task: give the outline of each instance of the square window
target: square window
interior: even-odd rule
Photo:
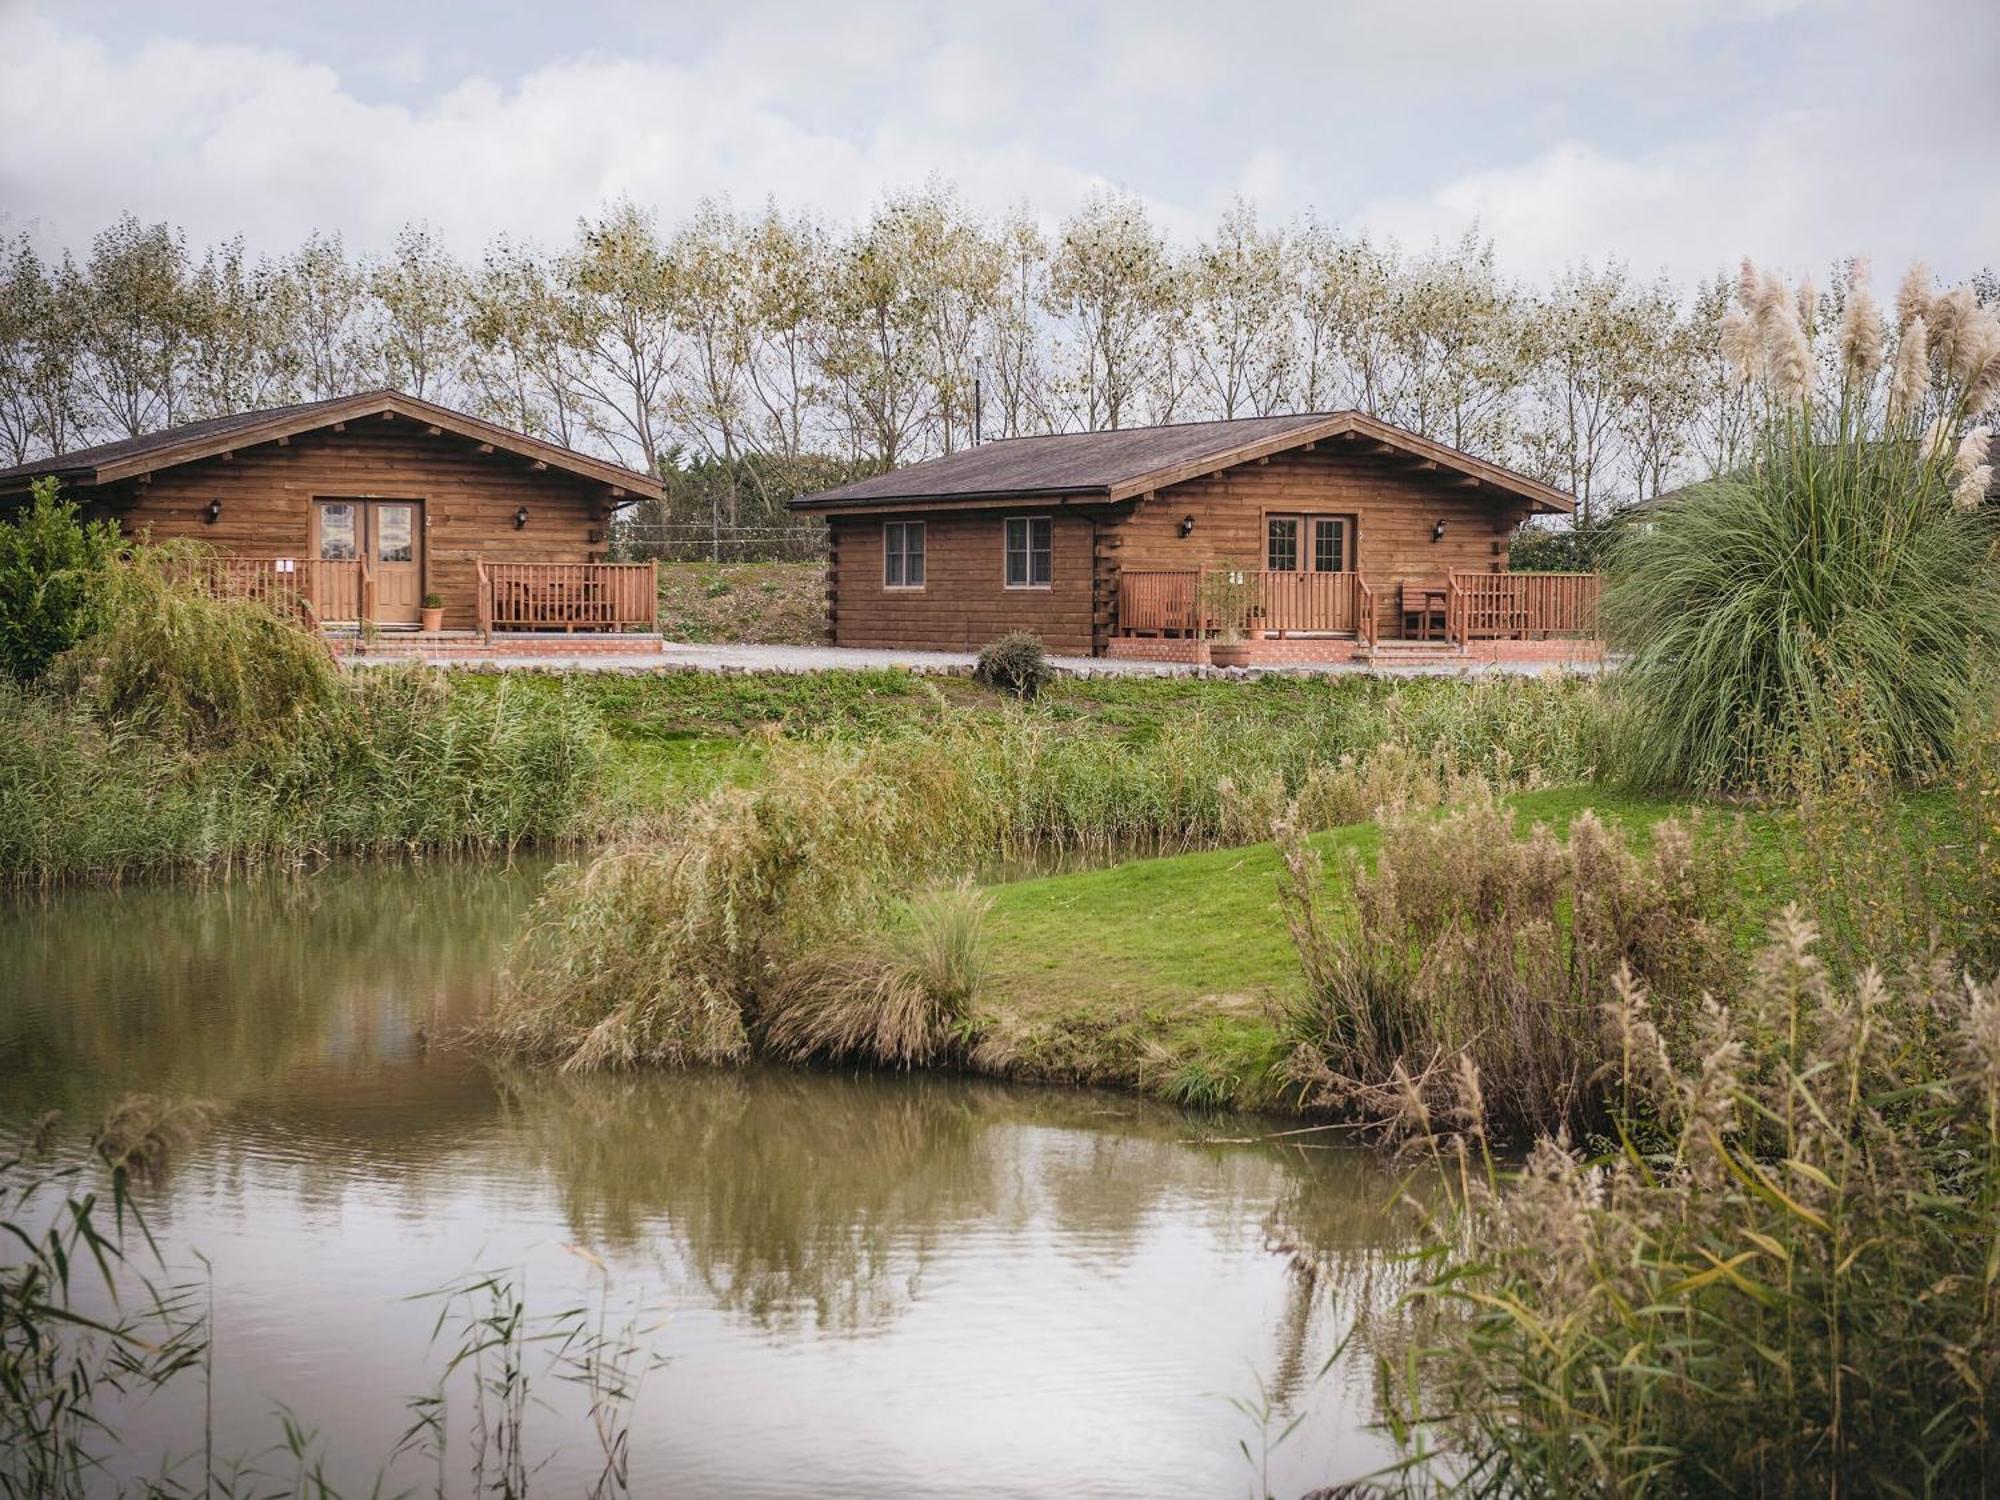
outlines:
[[[891,588],[922,588],[925,580],[925,522],[889,522],[884,524],[884,586]]]
[[[1004,523],[1005,581],[1007,587],[1049,587],[1052,583],[1052,519],[1047,517],[1007,518]]]

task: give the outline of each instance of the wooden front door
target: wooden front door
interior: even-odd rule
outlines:
[[[323,499],[315,502],[314,555],[324,562],[363,562],[374,589],[374,619],[381,624],[417,624],[424,588],[422,503],[414,500]]]

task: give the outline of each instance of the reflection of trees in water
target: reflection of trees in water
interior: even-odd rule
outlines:
[[[1299,1294],[1277,1331],[1280,1367],[1298,1366],[1287,1387],[1296,1390],[1305,1377],[1317,1304],[1358,1275],[1366,1298],[1390,1254],[1384,1205],[1395,1182],[1369,1154],[1189,1147],[1190,1123],[1175,1111],[1100,1095],[1021,1089],[939,1076],[852,1075],[758,1070],[639,1078],[569,1077],[508,1072],[502,1090],[523,1142],[550,1173],[578,1239],[613,1253],[630,1253],[664,1237],[719,1304],[774,1328],[804,1321],[850,1333],[884,1325],[920,1296],[923,1276],[941,1244],[970,1233],[1017,1234],[1038,1223],[1113,1262],[1135,1254],[1150,1228],[1170,1215],[1202,1214],[1209,1233],[1252,1235],[1263,1211],[1268,1248],[1290,1255],[1271,1235],[1322,1236],[1299,1255],[1313,1269],[1293,1275]]]
[[[1385,1331],[1396,1325],[1399,1300],[1412,1282],[1414,1269],[1405,1256],[1415,1246],[1417,1221],[1409,1204],[1395,1202],[1399,1189],[1421,1199],[1425,1181],[1400,1174],[1374,1149],[1347,1146],[1323,1148],[1287,1147],[1282,1154],[1298,1159],[1264,1220],[1265,1246],[1288,1263],[1288,1296],[1276,1333],[1276,1358],[1266,1384],[1280,1409],[1295,1410],[1322,1372],[1313,1357],[1314,1331],[1322,1318],[1332,1318],[1343,1332],[1356,1328],[1356,1346],[1365,1353],[1383,1346]],[[1369,1360],[1357,1359],[1324,1378],[1366,1380]]]
[[[269,1091],[304,1067],[352,1071],[416,1051],[419,1020],[434,1033],[466,1019],[488,999],[502,949],[539,880],[539,868],[442,863],[418,867],[370,863],[293,878],[273,876],[198,887],[165,886],[70,892],[0,906],[0,1111],[13,1118],[53,1106],[84,1112],[129,1089],[228,1099]]]

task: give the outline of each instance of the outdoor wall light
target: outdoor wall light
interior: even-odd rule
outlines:
[[[215,524],[219,519],[222,512],[222,504],[219,498],[212,497],[205,510],[205,519],[208,524]]]
[[[513,517],[515,530],[523,530],[527,523],[529,514],[526,506],[518,507]]]
[[[1441,518],[1435,521],[1432,533],[1433,542],[1441,542],[1446,534],[1446,521]]]
[[[1190,536],[1195,528],[1195,519],[1191,514],[1183,517],[1179,524],[1179,535],[1183,538]]]

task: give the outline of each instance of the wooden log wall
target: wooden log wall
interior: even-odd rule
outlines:
[[[1087,515],[1025,506],[1019,509],[911,512],[894,516],[830,517],[828,629],[831,640],[841,646],[972,651],[1013,630],[1033,630],[1053,654],[1091,655],[1100,588],[1093,522]],[[1052,581],[1047,588],[1008,588],[1004,580],[1004,517],[1045,516],[1052,518]],[[922,520],[926,525],[926,579],[922,589],[889,588],[883,584],[883,521]]]

